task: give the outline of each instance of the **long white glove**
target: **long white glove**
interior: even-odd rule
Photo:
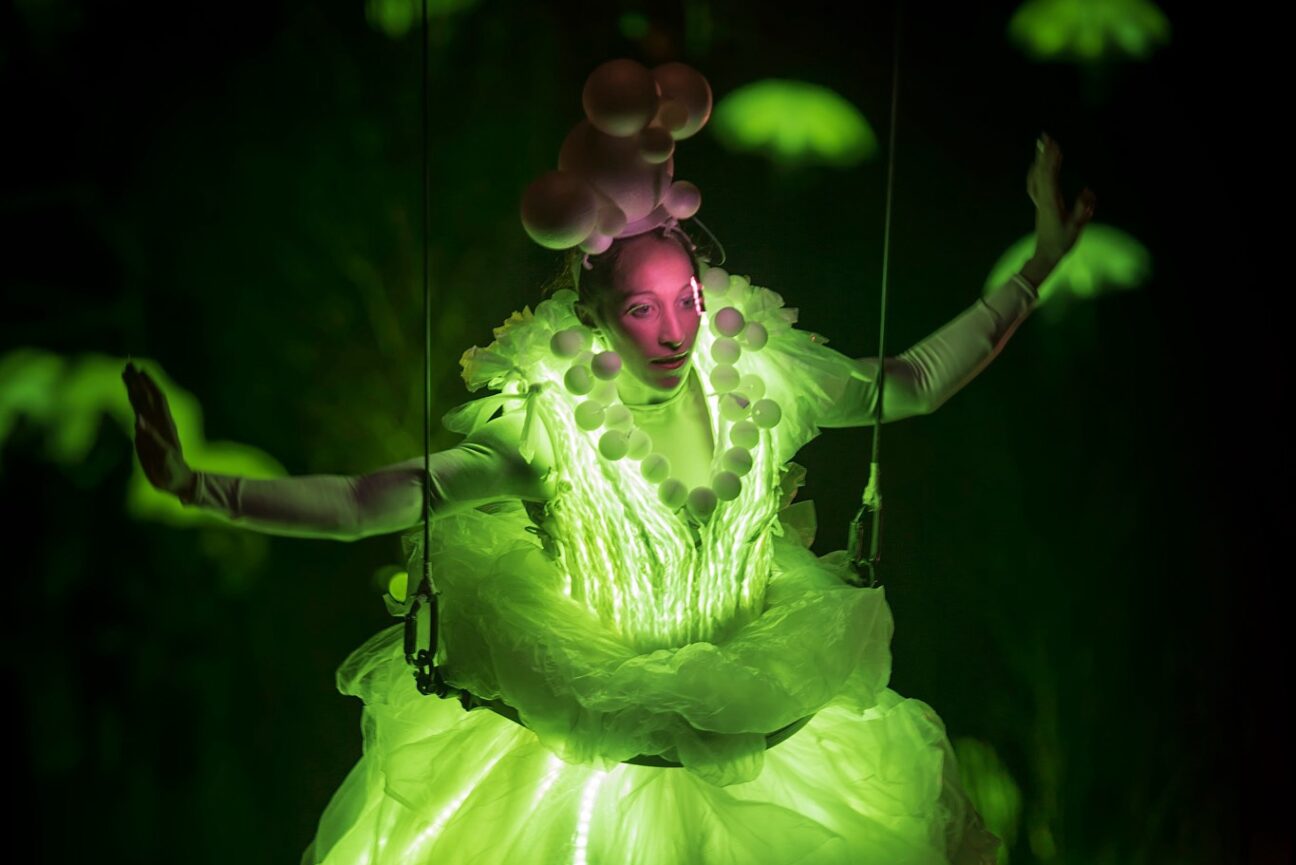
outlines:
[[[884,391],[883,422],[932,412],[966,385],[998,355],[1014,332],[1035,307],[1038,297],[1036,289],[1022,275],[1018,274],[971,306],[943,327],[899,355],[887,358]],[[874,423],[877,398],[876,372],[878,365],[876,357],[858,359],[873,375],[873,381],[852,379],[843,397],[829,406],[816,420],[819,426],[827,428],[855,427]]]

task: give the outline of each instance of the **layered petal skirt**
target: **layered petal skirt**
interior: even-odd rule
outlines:
[[[303,862],[330,865],[560,865],[725,865],[993,863],[995,844],[965,797],[942,721],[929,706],[888,689],[892,621],[883,590],[849,586],[845,552],[816,557],[788,530],[777,536],[764,613],[722,640],[638,654],[563,592],[557,567],[527,530],[526,514],[519,506],[439,518],[431,551],[440,597],[443,673],[452,684],[515,708],[526,727],[484,707],[466,711],[458,700],[419,695],[404,657],[400,625],[382,631],[351,655],[339,670],[339,689],[363,700],[364,753],[326,808]],[[790,737],[767,749],[764,735],[809,715],[811,719]],[[683,766],[665,767],[622,762],[638,755],[660,755]]]

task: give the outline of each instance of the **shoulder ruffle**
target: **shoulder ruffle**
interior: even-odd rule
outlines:
[[[514,312],[499,326],[493,329],[494,340],[486,347],[472,346],[461,355],[462,376],[471,393],[487,387],[503,392],[511,381],[521,383],[523,391],[540,369],[554,364],[555,360],[550,350],[550,340],[556,332],[579,324],[573,306],[577,296],[570,289],[563,289],[538,304],[533,312],[529,306]]]
[[[800,309],[785,306],[783,297],[778,292],[752,284],[746,276],[731,275],[727,291],[708,301],[709,315],[726,306],[735,306],[747,321],[760,323],[768,334],[768,344],[755,355],[757,369],[767,386],[767,394],[779,404],[784,414],[776,435],[779,461],[785,464],[807,443],[819,434],[818,420],[843,398],[852,380],[872,381],[871,372],[860,362],[827,346],[828,339],[819,333],[796,327]]]

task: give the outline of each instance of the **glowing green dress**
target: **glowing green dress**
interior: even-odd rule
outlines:
[[[364,700],[365,754],[329,804],[308,859],[329,865],[579,863],[642,865],[789,863],[942,863],[986,837],[961,790],[941,719],[926,705],[888,690],[892,620],[883,590],[847,586],[846,552],[817,557],[808,549],[815,528],[811,502],[790,503],[805,473],[788,459],[824,426],[867,422],[871,368],[825,347],[822,338],[792,326],[797,316],[778,295],[735,276],[725,294],[709,297],[694,353],[696,389],[664,406],[620,412],[613,387],[578,397],[563,384],[572,361],[550,351],[552,334],[577,325],[568,291],[508,319],[490,347],[464,353],[465,378],[473,391],[487,384],[500,392],[447,414],[447,427],[471,434],[500,407],[516,420],[518,454],[545,466],[549,502],[524,505],[518,500],[438,515],[431,525],[432,570],[441,594],[441,667],[451,683],[517,708],[526,728],[489,711],[417,694],[403,656],[399,625],[380,633],[350,656],[339,672],[339,688]],[[712,471],[736,469],[741,481],[708,515],[667,507],[635,454],[612,460],[599,452],[602,438],[637,425],[660,430],[704,404],[716,446]],[[733,364],[744,381],[738,403],[709,385],[716,370],[714,316],[727,305],[743,313],[741,355]],[[983,305],[972,367],[987,364],[1034,301],[1017,285],[1009,311]],[[606,424],[589,431],[574,421],[578,405],[592,398],[606,400]],[[763,735],[813,713],[813,719],[792,737],[766,751]],[[638,754],[660,754],[684,763],[683,769],[621,763]],[[749,423],[757,396],[778,406],[774,425]],[[412,574],[421,573],[421,530],[408,534]],[[939,333],[923,349],[940,352]]]

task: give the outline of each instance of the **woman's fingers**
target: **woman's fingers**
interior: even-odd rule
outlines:
[[[150,402],[157,421],[161,426],[161,432],[170,436],[172,443],[178,448],[178,431],[176,427],[164,392],[152,379],[146,371],[141,374],[146,383],[150,397]]]
[[[179,448],[178,431],[171,415],[165,394],[148,373],[137,369],[132,364],[128,364],[123,374],[132,408],[135,412],[138,428],[153,430],[162,442],[170,447]]]
[[[1046,133],[1042,133],[1036,143],[1036,156],[1027,175],[1027,193],[1037,209],[1047,209],[1048,215],[1061,221],[1066,220],[1069,209],[1062,194],[1059,181],[1060,168],[1063,156],[1060,146]],[[1078,206],[1077,213],[1082,212],[1086,209]]]
[[[174,427],[166,410],[165,398],[152,380],[129,363],[122,374],[136,419],[135,449],[145,475],[154,487],[173,493],[183,481],[182,475],[183,459],[174,437]]]
[[[1091,220],[1096,209],[1096,196],[1089,188],[1085,188],[1079,195],[1072,211],[1072,223],[1078,227],[1085,225]]]
[[[1060,190],[1059,178],[1062,155],[1060,148],[1055,141],[1045,133],[1041,137],[1045,147],[1040,151],[1041,179],[1047,200],[1051,201],[1059,214],[1065,212],[1065,203]]]
[[[143,393],[139,379],[139,372],[133,365],[128,363],[122,375],[132,408],[138,416],[147,411],[147,396]]]

